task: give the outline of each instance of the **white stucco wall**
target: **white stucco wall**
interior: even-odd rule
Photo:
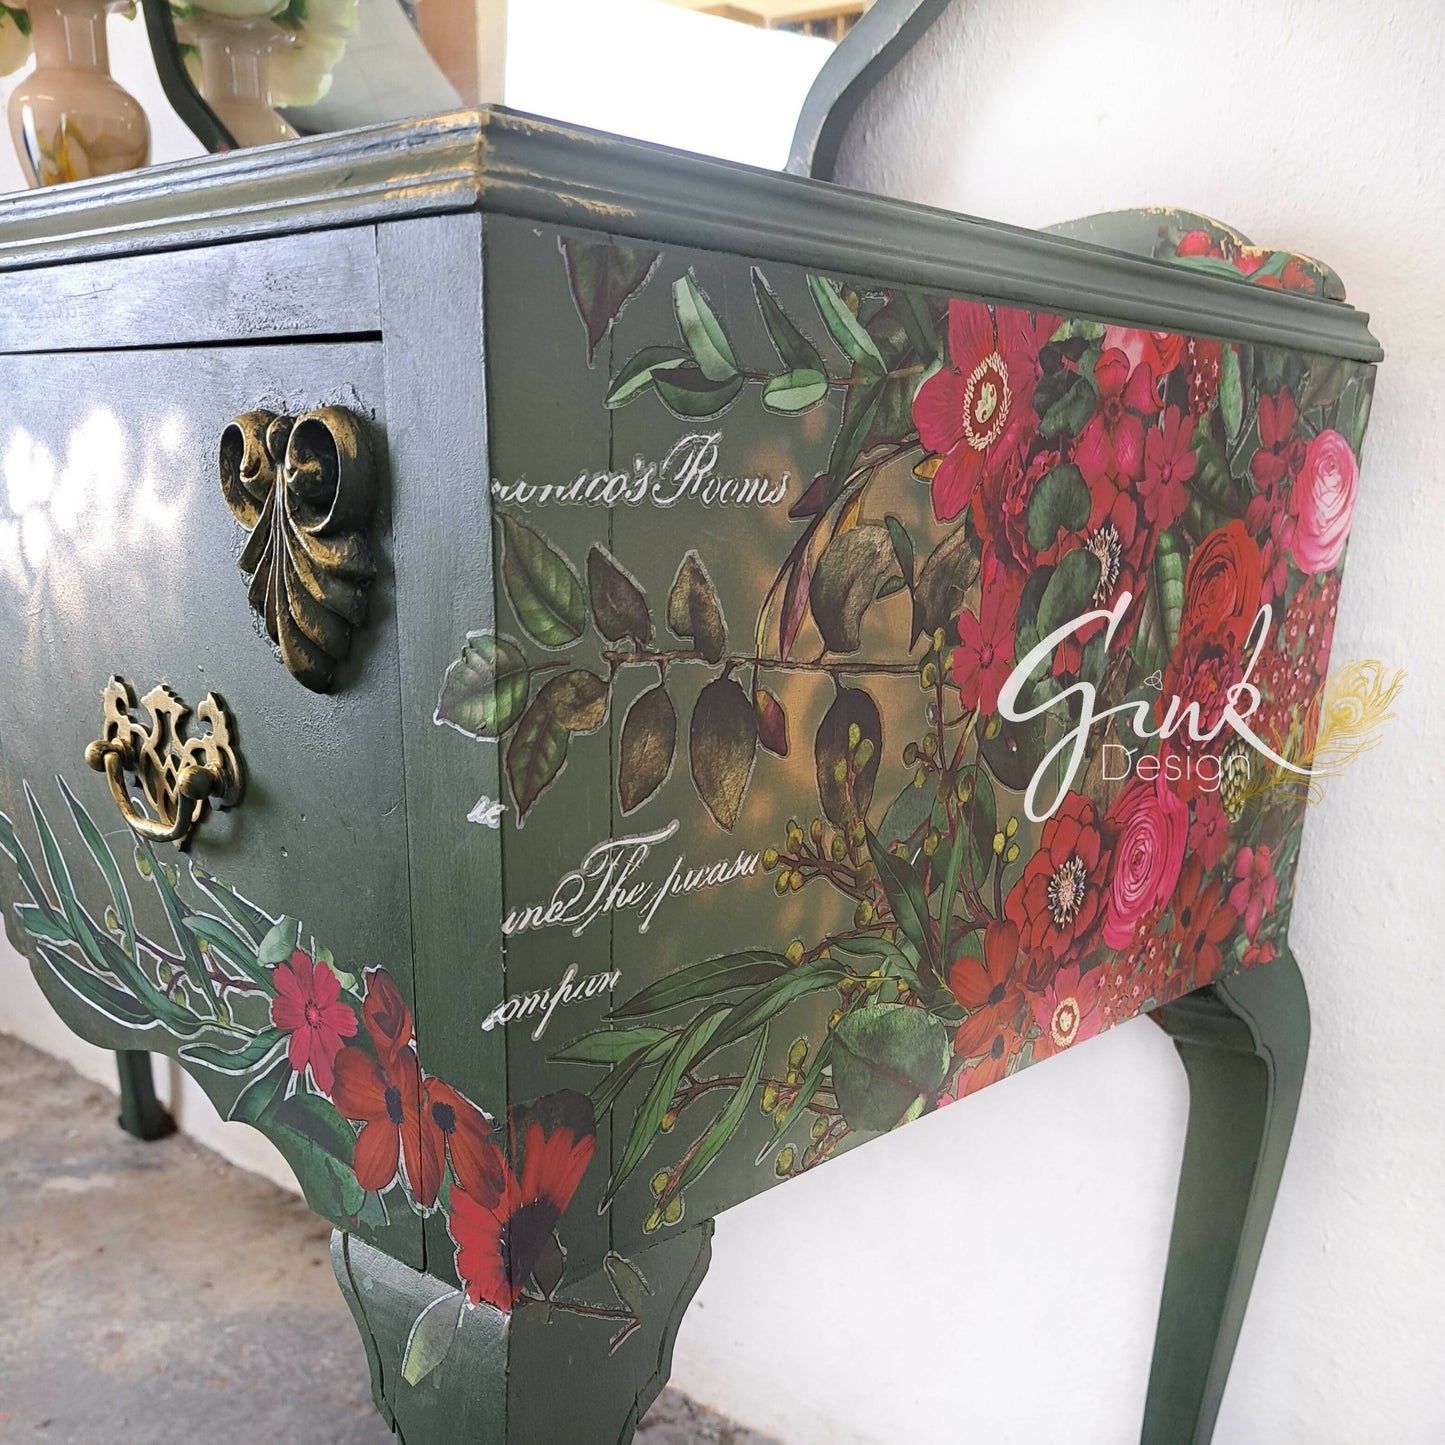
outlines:
[[[1436,1445],[1445,1438],[1445,1063],[1434,1030],[1445,921],[1438,720],[1445,702],[1441,447],[1445,360],[1445,10],[1434,0],[1310,4],[1297,0],[961,0],[869,105],[849,136],[840,179],[862,187],[1027,226],[1120,206],[1171,203],[1215,214],[1255,238],[1320,255],[1337,268],[1389,353],[1379,378],[1335,647],[1337,658],[1377,656],[1411,673],[1403,704],[1382,748],[1331,787],[1306,832],[1293,937],[1312,993],[1315,1043],[1295,1143],[1217,1432],[1218,1445]],[[680,1336],[676,1382],[794,1445],[1119,1444],[1137,1436],[1187,1102],[1180,1067],[1158,1029],[1142,1021],[865,1149],[719,1220],[715,1265]]]

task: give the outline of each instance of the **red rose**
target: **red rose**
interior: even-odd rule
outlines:
[[[1292,541],[1293,558],[1303,572],[1317,574],[1332,571],[1342,556],[1352,522],[1359,478],[1358,463],[1346,439],[1334,429],[1320,432],[1306,447],[1303,464],[1292,494],[1292,504],[1296,527]]]
[[[1043,829],[1040,845],[1006,899],[1005,914],[1018,930],[1021,948],[1033,958],[1062,962],[1085,953],[1092,944],[1103,906],[1109,859],[1094,803],[1084,794],[1071,790]]]
[[[1263,576],[1261,551],[1240,520],[1235,520],[1209,534],[1191,556],[1184,579],[1185,598],[1181,623],[1181,645],[1184,636],[1207,638],[1227,645],[1241,643],[1247,636],[1259,609]]]
[[[1123,949],[1132,941],[1137,923],[1151,910],[1164,904],[1173,893],[1183,859],[1189,828],[1188,807],[1169,789],[1161,775],[1152,783],[1137,779],[1121,792],[1107,815],[1115,840],[1105,920],[1102,935],[1104,943],[1112,949]]]

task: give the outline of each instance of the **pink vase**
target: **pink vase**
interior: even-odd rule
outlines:
[[[11,94],[8,110],[13,141],[32,185],[44,185],[124,171],[147,164],[151,132],[139,102],[110,77],[106,22],[108,11],[125,7],[125,0],[28,0],[36,68]]]
[[[295,35],[265,17],[229,18],[197,9],[176,23],[179,37],[199,50],[200,66],[198,89],[241,148],[296,138],[298,132],[271,107],[269,71],[271,55],[295,44]]]

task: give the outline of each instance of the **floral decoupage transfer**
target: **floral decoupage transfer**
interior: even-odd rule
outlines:
[[[1315,755],[1352,746],[1386,713],[1391,685],[1368,667],[1325,687],[1373,374],[1363,363],[904,289],[866,286],[789,267],[571,237],[532,239],[534,272],[567,289],[572,333],[553,319],[545,364],[555,386],[590,396],[606,457],[512,431],[493,460],[498,592],[496,626],[471,632],[438,691],[435,722],[497,749],[506,796],[491,801],[508,865],[504,933],[538,951],[536,986],[500,1001],[488,1020],[546,1056],[549,1078],[586,1090],[613,1133],[604,1208],[618,1234],[664,1231],[815,1166],[859,1138],[916,1117],[1285,948],[1302,819]],[[579,1010],[572,946],[606,933],[606,1005]],[[607,833],[577,834],[583,794]],[[545,844],[559,867],[552,881],[527,866]]]

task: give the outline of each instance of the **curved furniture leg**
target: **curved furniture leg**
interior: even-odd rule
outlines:
[[[175,1132],[176,1126],[172,1117],[158,1101],[154,1089],[150,1054],[144,1051],[122,1050],[116,1054],[120,1089],[120,1111],[117,1122],[124,1131],[143,1141],[159,1140]]]
[[[1305,1071],[1309,1040],[1309,1013],[1306,992],[1295,959],[1286,953],[1270,964],[1247,971],[1159,1010],[1158,1021],[1173,1038],[1188,1074],[1191,1097],[1189,1123],[1142,1433],[1142,1445],[1207,1445],[1212,1434],[1287,1155]]]
[[[577,1284],[562,1286],[550,1302],[526,1297],[506,1320],[488,1305],[466,1309],[455,1284],[412,1269],[339,1230],[332,1237],[333,1267],[367,1349],[376,1405],[403,1445],[629,1445],[639,1420],[667,1382],[678,1327],[711,1259],[711,1219],[626,1259],[610,1254],[603,1269]]]

